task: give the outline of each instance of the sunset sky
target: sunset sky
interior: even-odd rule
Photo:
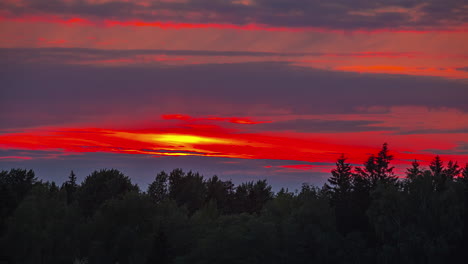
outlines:
[[[214,0],[1,0],[0,5],[0,169],[31,168],[43,179],[64,182],[72,168],[81,180],[96,168],[116,168],[122,170],[144,189],[158,171],[176,168],[191,169],[208,176],[215,174],[235,182],[266,178],[274,186],[298,188],[301,183],[323,184],[339,155],[343,152],[352,164],[362,164],[371,153],[376,153],[384,142],[388,142],[400,177],[413,159],[419,159],[424,167],[436,154],[446,161],[453,159],[463,164],[468,160],[468,3],[463,0]]]

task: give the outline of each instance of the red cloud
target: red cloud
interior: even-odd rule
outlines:
[[[136,130],[124,130],[89,128],[45,128],[18,133],[8,133],[0,135],[0,149],[44,150],[61,151],[65,154],[98,152],[132,154],[156,156],[197,156],[251,159],[288,160],[308,162],[314,162],[333,163],[341,153],[347,153],[350,157],[350,162],[359,164],[363,162],[369,154],[379,151],[379,144],[391,136],[384,132],[363,132],[330,134],[319,133],[309,134],[264,132],[260,133],[249,133],[216,128],[208,126],[201,127],[191,126],[183,127],[167,127],[154,129]],[[458,145],[447,141],[441,142],[439,137],[432,135],[404,135],[392,137],[390,143],[395,142],[395,148],[402,152],[394,153],[396,157],[395,164],[400,165],[407,165],[415,158],[422,161],[429,161],[435,155],[423,150],[433,148],[449,150]],[[305,164],[293,165],[274,166],[278,169],[287,169],[313,171],[328,171],[329,167]],[[466,156],[453,154],[444,158],[457,160],[464,162],[468,161]],[[452,134],[450,138],[455,141],[460,140],[465,135]],[[410,144],[413,148],[402,147]],[[354,144],[345,144],[346,141]],[[186,119],[183,115],[178,117]]]
[[[357,29],[341,30],[322,27],[289,27],[285,26],[277,27],[268,25],[251,23],[253,24],[240,25],[225,23],[183,23],[168,21],[153,21],[131,20],[127,20],[91,19],[80,17],[64,18],[60,16],[53,15],[35,16],[31,15],[15,16],[6,16],[0,17],[0,21],[8,21],[36,23],[40,22],[45,23],[49,23],[69,25],[96,26],[113,27],[117,26],[126,27],[154,27],[164,29],[171,29],[175,30],[182,29],[223,29],[236,30],[259,31],[295,32],[331,32],[345,34],[349,32],[361,34],[369,34],[390,32],[393,33],[417,33],[422,34],[435,32],[446,33],[455,33],[466,32],[468,27],[464,24],[457,28],[446,29],[430,28],[426,30],[404,29]]]

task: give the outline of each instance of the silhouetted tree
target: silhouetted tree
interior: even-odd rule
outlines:
[[[180,206],[186,206],[190,213],[191,214],[202,207],[205,201],[206,186],[205,186],[203,178],[199,173],[194,173],[190,171],[186,174],[180,169],[176,169],[171,172],[169,176],[169,197],[175,201]]]
[[[412,167],[406,170],[406,174],[408,179],[414,179],[422,176],[423,172],[423,171],[420,167],[420,165],[417,160],[416,160],[411,163]]]
[[[458,163],[451,160],[450,160],[447,165],[447,166],[443,171],[444,176],[448,179],[447,180],[451,181],[455,178],[459,176],[462,170],[458,164]]]
[[[90,264],[141,263],[260,263],[283,264],[330,263],[457,263],[467,258],[468,236],[468,163],[461,169],[457,163],[450,161],[445,168],[440,157],[435,157],[427,171],[416,161],[406,171],[406,179],[397,180],[390,164],[392,158],[385,143],[380,152],[369,157],[362,168],[353,169],[343,156],[339,157],[328,181],[322,188],[304,183],[300,191],[291,192],[284,188],[274,194],[266,180],[242,183],[236,186],[230,181],[224,181],[216,176],[206,179],[198,173],[175,170],[168,174],[160,172],[144,193],[128,177],[116,170],[96,170],[78,185],[73,171],[60,190],[55,183],[38,181],[32,171],[15,169],[0,172],[1,219],[0,240],[0,263],[86,263]]]
[[[451,168],[444,168],[443,162],[440,157],[438,154],[430,164],[430,170],[431,170],[434,183],[434,186],[435,190],[440,192],[444,190],[445,190],[447,183],[452,180],[451,175],[450,175],[445,172],[451,173],[455,172],[452,170],[457,169],[457,168],[453,166],[458,166],[457,164],[453,164],[453,162],[451,162]]]
[[[266,180],[260,180],[256,182],[250,182],[239,185],[236,189],[234,202],[235,204],[235,209],[237,213],[245,212],[250,213],[258,213],[269,200],[273,198],[273,194],[271,190],[271,186],[267,184]]]
[[[336,168],[331,171],[332,176],[328,179],[328,183],[330,184],[332,192],[332,201],[343,200],[347,196],[348,196],[351,191],[352,187],[352,166],[346,162],[345,163],[346,159],[343,154],[336,162]]]
[[[364,164],[363,168],[357,167],[353,182],[352,204],[353,216],[350,225],[352,225],[354,230],[358,230],[364,234],[369,243],[374,243],[375,237],[374,229],[369,221],[367,212],[372,201],[371,193],[379,186],[384,185],[389,186],[393,186],[397,184],[397,178],[393,171],[395,168],[389,165],[393,157],[389,152],[387,143],[384,143],[381,149],[377,155],[371,155]]]
[[[381,150],[377,155],[378,156],[371,155],[365,163],[363,168],[358,168],[356,169],[358,173],[361,177],[369,182],[369,186],[371,189],[376,187],[379,182],[385,184],[396,184],[397,178],[393,171],[394,167],[389,165],[392,159],[393,159],[393,155],[389,155],[388,144],[384,143]]]
[[[58,189],[54,184],[48,183],[35,185],[30,193],[20,204],[8,222],[8,228],[4,238],[8,242],[4,244],[4,248],[10,255],[15,263],[71,263],[76,252],[74,232],[69,232],[78,224],[73,222],[79,220],[75,211],[71,208],[67,208],[66,201],[60,199],[58,195]]]
[[[440,176],[438,175],[442,174],[443,168],[444,170],[443,162],[438,154],[429,165],[430,169],[435,177]]]
[[[231,213],[233,209],[234,197],[234,184],[230,181],[222,181],[215,175],[206,181],[206,202],[214,201],[218,209],[223,213]]]
[[[403,202],[397,207],[399,218],[405,220],[400,222],[399,226],[400,234],[399,247],[395,247],[398,242],[388,243],[398,250],[396,253],[402,255],[399,262],[418,263],[438,263],[451,260],[456,256],[449,245],[460,238],[462,231],[461,212],[458,208],[460,207],[459,198],[458,188],[451,183],[447,182],[441,184],[440,180],[444,177],[443,161],[438,156],[430,163],[430,170],[423,171],[418,177],[408,177],[403,190],[400,194]],[[396,219],[395,213],[390,218]],[[387,201],[391,201],[388,197]]]
[[[67,199],[67,203],[72,203],[75,199],[76,193],[78,188],[78,184],[76,182],[77,179],[75,174],[72,170],[67,181],[62,185],[62,188],[64,188],[66,193]]]
[[[147,192],[150,197],[155,203],[159,203],[167,199],[169,195],[168,186],[168,179],[169,177],[166,172],[162,171],[158,173],[155,179],[148,187],[148,188]]]
[[[0,171],[0,235],[4,227],[5,222],[6,218],[12,214],[19,204],[26,196],[37,182],[35,175],[35,173],[31,170],[28,171],[23,169],[12,169],[9,171],[4,170]]]
[[[351,201],[352,184],[353,178],[352,167],[350,164],[346,163],[346,159],[343,154],[336,162],[336,168],[331,171],[332,175],[328,180],[329,185],[330,183],[331,197],[331,203],[334,207],[337,226],[338,230],[343,234],[348,233],[352,228],[351,224],[352,224],[349,220],[352,215],[352,211],[350,210],[352,206]]]
[[[107,200],[118,198],[122,198],[127,193],[133,191],[139,191],[138,186],[132,184],[129,178],[119,171],[114,169],[109,170],[105,169],[106,170],[95,171],[90,175],[86,177],[79,189],[78,198],[77,196],[78,203],[85,216],[92,216],[97,209]]]
[[[468,163],[466,163],[464,168],[461,171],[461,177],[460,177],[462,182],[468,181]]]
[[[106,200],[93,217],[90,223],[91,239],[88,254],[89,261],[92,263],[145,263],[151,253],[154,234],[156,228],[154,220],[156,211],[153,203],[147,196],[143,196],[134,191],[124,193],[123,197]]]
[[[461,170],[461,174],[459,178],[457,180],[461,185],[461,187],[463,195],[464,204],[462,217],[463,221],[463,230],[462,232],[463,238],[461,242],[457,251],[457,256],[461,258],[468,258],[468,252],[465,250],[468,246],[468,163],[466,163],[464,168]]]

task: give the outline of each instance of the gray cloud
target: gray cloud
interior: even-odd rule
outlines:
[[[427,149],[422,151],[424,151],[432,153],[434,153],[434,155],[468,155],[468,143],[464,143],[466,142],[458,144],[455,148],[454,148],[446,150],[438,149]]]
[[[419,130],[399,131],[394,134],[405,135],[424,134],[441,134],[460,133],[468,133],[468,128],[462,128],[460,129],[450,129],[452,130],[446,129],[431,129]]]
[[[139,55],[157,55],[180,56],[201,56],[208,57],[212,56],[235,57],[243,56],[254,57],[266,57],[270,56],[283,57],[316,56],[326,55],[328,53],[291,53],[269,52],[234,51],[220,51],[198,50],[164,50],[160,49],[144,50],[110,50],[98,49],[76,48],[55,48],[0,48],[0,58],[4,61],[15,63],[20,63],[39,60],[48,62],[59,63],[64,63],[68,61],[78,62],[98,60],[132,58]],[[359,55],[359,53],[339,53],[334,56],[350,56]],[[396,56],[402,53],[395,53]]]
[[[0,129],[8,129],[39,125],[60,125],[70,122],[88,121],[92,118],[113,115],[132,120],[153,116],[158,120],[159,114],[178,113],[185,113],[193,115],[243,115],[261,107],[287,110],[292,113],[309,114],[352,113],[359,107],[411,105],[416,106],[456,108],[463,111],[468,111],[466,82],[432,77],[348,73],[328,71],[291,66],[287,63],[256,63],[173,66],[122,66],[116,67],[67,65],[46,63],[16,63],[12,60],[0,60]],[[321,123],[327,129],[338,128],[341,124]],[[365,124],[353,124],[350,129],[365,129]],[[215,108],[216,104],[225,104],[224,109]],[[301,124],[305,130],[306,125]]]
[[[114,59],[118,59],[133,58],[140,55],[156,55],[179,56],[191,56],[214,57],[218,56],[227,57],[289,57],[320,56],[349,57],[358,56],[405,57],[422,55],[421,53],[413,52],[341,52],[337,53],[315,52],[282,52],[222,51],[198,50],[175,50],[153,49],[149,50],[145,49],[121,50],[92,49],[90,48],[66,48],[52,47],[50,48],[0,48],[0,57],[3,61],[7,61],[13,63],[26,63],[30,61],[35,61],[39,60],[51,63],[58,63],[92,61]]]
[[[282,131],[287,130],[306,133],[311,132],[319,133],[324,132],[352,132],[375,131],[386,131],[393,130],[396,128],[382,127],[377,126],[382,122],[373,121],[359,120],[331,120],[309,119],[295,119],[297,120],[292,120],[277,122],[262,124],[256,126],[256,128],[268,130]]]
[[[17,15],[46,13],[72,15],[122,20],[129,19],[153,20],[198,23],[227,23],[240,25],[252,23],[266,24],[271,26],[300,27],[321,27],[333,29],[377,29],[381,28],[394,29],[414,29],[443,28],[462,25],[468,21],[468,9],[464,0],[431,0],[422,2],[417,0],[381,0],[377,1],[365,0],[350,1],[346,0],[334,0],[330,1],[314,0],[253,0],[251,5],[241,5],[231,0],[190,0],[185,3],[158,1],[151,1],[149,6],[139,5],[135,2],[125,2],[117,1],[91,4],[84,1],[67,2],[59,0],[25,0],[21,6],[9,3],[0,4],[0,8]],[[405,8],[415,10],[411,12],[402,12]]]

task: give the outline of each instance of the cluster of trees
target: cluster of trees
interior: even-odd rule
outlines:
[[[468,164],[462,168],[455,162],[449,161],[445,167],[438,155],[425,170],[415,161],[407,171],[407,177],[398,180],[394,173],[388,148],[385,143],[380,152],[369,157],[362,167],[353,168],[343,156],[338,159],[327,184],[320,188],[305,184],[300,191],[293,192],[283,189],[274,194],[265,180],[234,185],[231,181],[223,181],[216,176],[206,179],[199,174],[176,169],[169,173],[160,172],[144,193],[127,176],[116,170],[96,170],[79,185],[73,172],[61,187],[51,182],[39,181],[32,170],[13,169],[0,172],[0,263],[178,263],[442,263],[456,261],[467,257],[468,241]]]

